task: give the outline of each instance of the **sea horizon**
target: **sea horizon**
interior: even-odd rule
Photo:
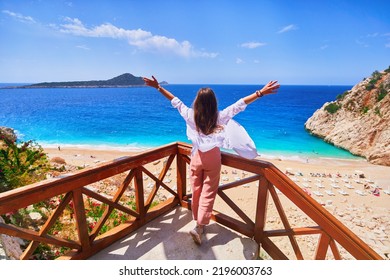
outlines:
[[[129,151],[141,151],[179,141],[189,143],[185,133],[185,123],[168,101],[152,88],[144,87],[133,87],[131,88],[55,88],[21,89],[0,89],[0,98],[5,101],[0,106],[0,125],[13,128],[21,141],[34,140],[44,148],[69,147],[78,147],[88,149],[97,149]],[[248,106],[246,110],[236,116],[235,120],[244,126],[255,142],[258,152],[262,157],[291,158],[302,160],[309,158],[321,158],[362,159],[309,134],[304,128],[304,122],[325,103],[336,99],[336,96],[353,87],[349,85],[282,85],[277,94],[265,97]],[[212,87],[217,96],[220,110],[258,89],[260,85],[220,84],[169,84],[165,87],[181,99],[187,106],[191,106],[192,101],[200,87]],[[0,87],[6,84],[0,82]],[[8,86],[16,83],[7,83]]]
[[[245,83],[234,83],[228,84],[230,83],[169,83],[167,82],[166,86],[197,86],[202,87],[205,85],[211,86],[215,85],[234,86],[262,86],[265,84]],[[8,89],[5,87],[12,86],[17,86],[32,85],[38,83],[43,83],[47,81],[42,81],[44,82],[30,82],[32,83],[26,82],[0,82],[0,89]],[[355,85],[345,84],[284,84],[281,86],[330,86],[330,87],[334,86],[351,87],[351,88]],[[140,85],[135,85],[133,86],[122,86],[125,87],[129,88],[138,87],[148,87],[145,85],[146,86]],[[105,88],[117,88],[114,86],[108,86]],[[43,88],[57,88],[55,87],[40,87]],[[90,87],[93,88],[99,88],[99,86],[95,86],[97,87]],[[71,87],[63,87],[66,88],[73,88]],[[46,83],[53,83],[50,81]],[[72,87],[75,88],[80,88],[78,87]],[[64,82],[68,82],[66,81],[61,81]]]

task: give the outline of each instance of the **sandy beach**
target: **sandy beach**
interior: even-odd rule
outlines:
[[[320,203],[332,214],[349,228],[385,259],[390,259],[390,167],[380,166],[371,164],[364,160],[351,160],[323,158],[313,158],[298,160],[279,158],[258,158],[271,162],[290,177],[294,182]],[[44,148],[50,159],[57,157],[64,159],[67,167],[91,167],[124,156],[130,156],[138,152],[134,152],[115,150],[107,150],[89,149],[77,147],[62,147],[60,148]],[[238,206],[242,207],[248,216],[253,218],[255,209],[257,187],[255,183],[251,183],[239,188],[231,189],[226,192]],[[284,195],[278,194],[292,226],[310,223],[299,210]],[[222,166],[221,183],[231,182],[249,175],[224,166]],[[268,219],[266,227],[274,228],[283,227],[271,201],[268,212]],[[315,237],[309,236],[301,240],[303,254],[310,255],[315,253]],[[221,199],[217,197],[214,209],[222,212],[229,213],[229,208]],[[287,240],[279,240],[280,246],[288,246]],[[170,184],[175,185],[175,176],[170,174]],[[348,259],[347,253],[341,249],[342,255]],[[173,169],[171,174],[175,174]]]

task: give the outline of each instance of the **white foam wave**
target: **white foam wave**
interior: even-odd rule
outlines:
[[[133,144],[125,145],[113,145],[101,144],[97,145],[87,144],[61,144],[45,143],[41,143],[41,145],[44,149],[47,148],[55,149],[59,148],[76,149],[95,150],[104,151],[113,151],[134,152],[138,152],[152,148],[152,147]]]
[[[261,159],[278,160],[282,160],[280,161],[286,160],[291,161],[306,162],[311,158],[307,157],[300,156],[294,155],[279,155],[281,154],[275,155],[265,154],[261,154],[260,157]]]

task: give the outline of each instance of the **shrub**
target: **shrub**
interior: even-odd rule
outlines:
[[[365,106],[364,108],[363,106],[362,113],[365,114],[369,111],[369,107]]]
[[[379,71],[374,71],[372,74],[371,78],[369,82],[366,86],[367,91],[368,90],[371,90],[375,88],[377,82],[381,79],[382,75]]]
[[[338,100],[342,100],[346,95],[350,93],[350,91],[345,91],[344,93],[337,96],[336,99]]]
[[[367,91],[368,90],[370,90],[374,89],[378,80],[373,78],[372,78],[366,86]]]
[[[377,99],[378,102],[382,100],[388,93],[386,89],[384,88],[383,84],[381,84],[379,90],[378,94]]]
[[[0,133],[0,192],[6,191],[29,184],[45,179],[45,173],[49,168],[47,157],[43,152],[43,148],[34,141],[23,142],[19,143],[10,140]]]
[[[377,81],[378,80],[382,77],[382,74],[378,71],[377,70],[372,73],[372,78]]]
[[[372,79],[369,84],[366,85],[366,90],[370,90],[369,91],[375,88],[375,83],[371,83]]]
[[[328,104],[325,108],[325,110],[331,114],[333,114],[337,112],[341,107],[339,104],[333,102],[333,103]]]
[[[380,108],[378,107],[376,107],[374,113],[380,117],[382,117],[380,110]]]

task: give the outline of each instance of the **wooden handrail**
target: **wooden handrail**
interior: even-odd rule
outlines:
[[[274,236],[277,231],[279,236],[288,236],[296,255],[297,259],[302,259],[303,257],[295,240],[295,235],[321,234],[320,242],[316,251],[325,251],[330,247],[336,260],[340,257],[335,241],[347,250],[351,255],[357,259],[383,259],[363,241],[319,204],[318,202],[308,195],[287,176],[276,167],[272,163],[260,160],[250,160],[227,153],[222,152],[222,164],[231,167],[246,171],[251,172],[260,176],[259,183],[258,198],[256,214],[256,221],[253,228],[253,221],[244,222],[235,220],[220,213],[214,212],[213,219],[250,237],[254,237],[257,242],[263,246],[271,257],[278,259],[287,259],[287,258],[272,242],[269,237]],[[306,228],[292,229],[287,220],[276,192],[275,187],[280,191],[304,213],[319,225],[314,228]],[[266,218],[266,207],[268,203],[268,193],[271,195],[276,204],[283,223],[286,230],[280,231],[264,230]],[[247,178],[226,185],[220,186],[218,193],[225,202],[233,208],[232,201],[226,201],[226,197],[223,193],[222,190],[245,183],[253,178]],[[178,151],[189,156],[190,145],[185,148],[183,147]],[[318,253],[315,257],[320,259],[326,256]],[[242,214],[239,209],[235,210],[240,217]],[[185,205],[190,209],[190,205]],[[179,143],[183,146],[187,145]],[[247,220],[246,216],[243,220]]]
[[[288,177],[273,165],[265,170],[265,177],[274,185],[299,208],[315,222],[319,225],[329,238],[330,236],[329,242],[336,240],[341,245],[357,259],[381,259],[381,257],[374,251],[355,234],[321,206],[318,202],[308,195]]]
[[[40,243],[67,247],[69,252],[59,258],[66,259],[85,259],[101,250],[178,205],[191,209],[191,194],[187,194],[187,166],[190,162],[191,145],[178,142],[170,144],[129,157],[125,157],[71,174],[37,183],[0,194],[0,215],[59,196],[63,197],[61,202],[39,230],[25,229],[12,225],[0,224],[0,233],[16,236],[32,241],[26,249],[20,259],[29,259]],[[306,193],[290,179],[271,163],[259,160],[248,160],[222,151],[222,165],[252,173],[249,177],[219,186],[218,195],[237,215],[241,220],[214,210],[212,215],[212,219],[255,240],[273,259],[289,259],[270,238],[277,236],[287,236],[297,259],[304,259],[295,237],[302,235],[320,234],[315,259],[325,259],[329,247],[335,259],[342,259],[338,249],[338,244],[357,259],[382,259],[379,255]],[[253,221],[224,191],[237,187],[250,182],[258,182],[258,189],[255,218]],[[51,228],[72,200],[77,233],[75,240],[64,239],[50,233]],[[298,228],[293,228],[290,224],[277,195],[276,188],[318,225]],[[129,172],[111,199],[103,196],[85,186],[125,172]],[[86,220],[84,196],[88,196],[100,202],[106,206],[100,219],[89,233]],[[273,199],[285,229],[266,230],[268,197]],[[127,220],[102,234],[101,230],[114,209],[128,215]],[[124,193],[130,186],[135,190],[136,210],[119,203]],[[176,164],[176,190],[162,181],[172,164]],[[145,165],[167,157],[167,159],[158,176],[149,171]],[[164,189],[172,196],[151,209],[151,204],[159,189]],[[143,173],[156,183],[146,199],[143,183]]]

